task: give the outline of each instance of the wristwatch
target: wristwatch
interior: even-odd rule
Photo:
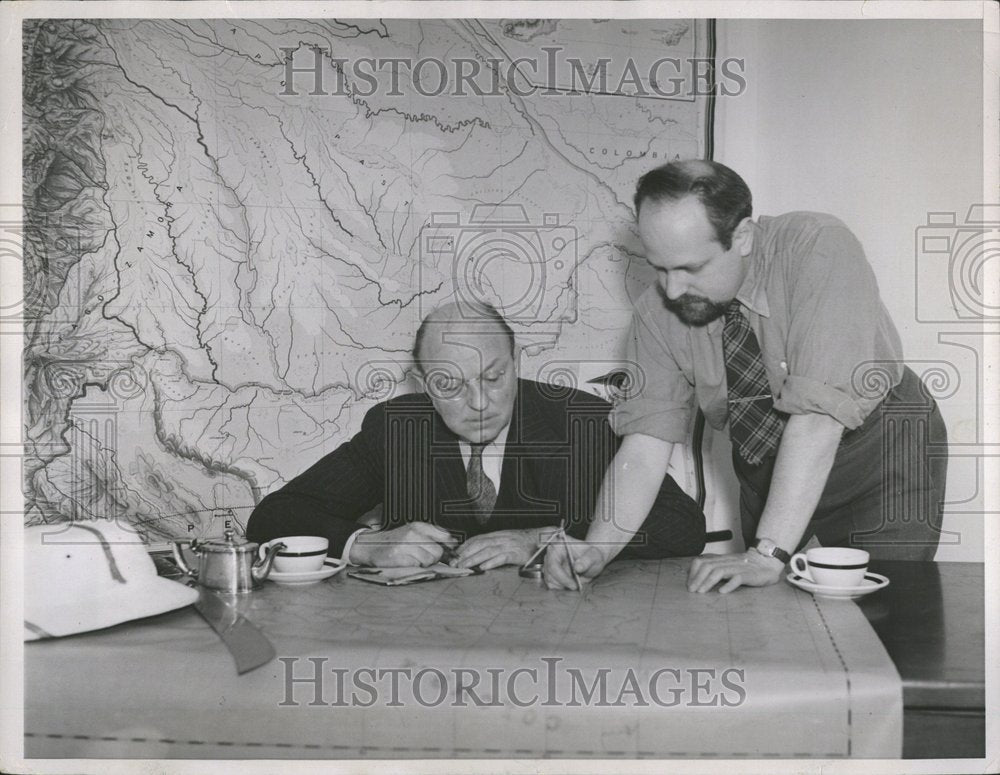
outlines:
[[[776,545],[774,542],[767,538],[757,538],[751,543],[751,547],[764,556],[776,558],[786,565],[791,559],[791,555]]]

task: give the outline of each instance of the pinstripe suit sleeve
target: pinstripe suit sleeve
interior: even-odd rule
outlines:
[[[339,556],[348,537],[360,527],[356,520],[377,505],[383,497],[385,468],[385,409],[383,403],[368,410],[359,433],[279,489],[265,496],[251,514],[246,533],[249,540],[259,542],[282,536],[297,535],[315,535],[327,537],[330,542],[329,554]]]

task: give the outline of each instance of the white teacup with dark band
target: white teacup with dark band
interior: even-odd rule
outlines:
[[[274,559],[274,570],[280,573],[306,573],[320,570],[323,566],[326,559],[329,543],[327,538],[315,536],[291,536],[276,538],[262,544],[259,549],[259,553],[262,557],[271,545],[279,543],[284,544],[284,548],[278,551]]]
[[[804,553],[796,553],[791,559],[790,563],[793,569],[798,575],[819,585],[845,588],[858,586],[863,583],[869,560],[869,552],[859,549],[835,547],[816,547],[808,550]]]

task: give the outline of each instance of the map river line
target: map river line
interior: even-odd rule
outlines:
[[[635,179],[658,160],[700,155],[704,116],[703,100],[644,99],[633,94],[520,94],[503,86],[497,97],[425,95],[400,79],[400,95],[360,93],[347,69],[343,95],[283,95],[284,49],[330,51],[322,64],[332,84],[336,59],[374,58],[511,60],[550,45],[581,61],[704,57],[704,24],[695,21],[551,20],[540,26],[505,20],[58,20],[30,20],[24,24],[25,502],[27,524],[102,517],[133,525],[146,541],[219,534],[227,521],[240,529],[257,501],[355,433],[367,408],[397,392],[411,390],[409,351],[416,325],[428,310],[473,289],[504,308],[524,348],[520,370],[528,377],[580,379],[617,355],[634,299],[650,279],[632,223],[631,194]]]

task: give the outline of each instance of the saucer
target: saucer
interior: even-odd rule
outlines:
[[[346,563],[339,563],[332,561],[327,561],[321,569],[314,571],[295,573],[283,573],[273,570],[268,576],[268,580],[284,586],[305,586],[317,583],[333,576],[340,571],[347,567]]]
[[[857,599],[885,587],[890,583],[888,577],[872,572],[866,572],[864,580],[860,585],[852,587],[837,587],[817,584],[796,574],[793,570],[785,577],[791,584],[818,597],[832,599]]]

